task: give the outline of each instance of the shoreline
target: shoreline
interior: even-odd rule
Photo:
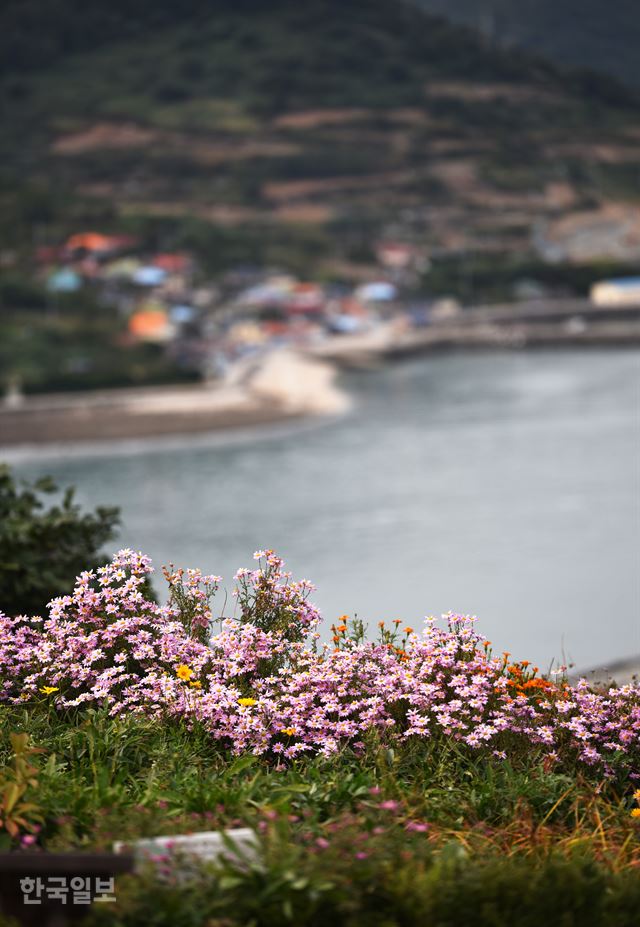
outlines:
[[[41,446],[61,446],[84,442],[121,441],[240,431],[264,426],[294,422],[308,417],[340,415],[349,410],[351,403],[349,397],[336,386],[337,370],[333,364],[286,349],[280,349],[243,364],[228,381],[214,386],[170,386],[133,388],[24,398],[12,407],[0,407],[0,450],[16,451]]]
[[[569,674],[569,681],[574,685],[580,678],[584,678],[592,685],[607,685],[613,683],[620,686],[629,684],[640,679],[640,655],[635,657],[619,659],[608,663],[579,672],[573,672]]]
[[[637,350],[640,346],[640,319],[630,314],[624,320],[607,318],[584,328],[567,326],[567,309],[578,310],[579,306],[564,307],[561,318],[550,322],[548,311],[538,318],[539,309],[531,310],[528,320],[515,322],[507,308],[473,309],[464,321],[443,321],[423,329],[404,330],[391,320],[365,333],[337,337],[303,349],[279,348],[237,362],[223,381],[214,385],[186,385],[142,387],[30,396],[0,406],[0,451],[25,451],[40,447],[65,447],[73,444],[137,440],[240,432],[257,428],[343,414],[353,406],[350,397],[335,384],[340,370],[374,369],[404,359],[446,353],[506,350],[611,348]]]

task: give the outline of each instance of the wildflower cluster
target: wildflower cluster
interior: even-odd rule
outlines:
[[[220,628],[215,634],[210,601],[221,580],[191,571],[166,571],[171,591],[168,605],[158,606],[144,595],[151,564],[143,555],[123,549],[108,566],[81,575],[72,594],[51,601],[47,619],[0,616],[0,700],[11,703],[44,700],[54,709],[105,704],[113,716],[135,711],[152,717],[181,719],[189,725],[195,722],[234,753],[250,752],[286,760],[305,753],[330,755],[347,745],[358,752],[372,733],[386,741],[448,737],[466,749],[504,758],[520,750],[537,750],[551,766],[577,762],[606,776],[629,775],[633,780],[640,768],[640,685],[629,685],[598,692],[582,680],[574,687],[540,677],[538,668],[493,656],[488,642],[476,632],[473,618],[449,614],[443,628],[431,617],[420,634],[396,620],[393,631],[382,625],[378,641],[365,640],[361,623],[341,616],[330,643],[320,644],[318,612],[307,599],[313,587],[306,581],[294,582],[273,551],[257,551],[258,569],[237,571],[236,616],[219,618]]]
[[[201,641],[206,641],[209,636],[213,619],[210,604],[219,587],[222,577],[211,575],[203,576],[199,570],[191,569],[187,570],[175,569],[171,564],[169,568],[163,568],[163,574],[169,586],[169,605],[175,618],[183,624],[188,634]]]
[[[237,585],[233,594],[238,600],[242,619],[262,629],[280,631],[286,640],[301,640],[321,622],[319,612],[307,599],[315,587],[307,580],[291,581],[291,573],[283,571],[284,561],[271,550],[255,551],[254,559],[258,561],[258,568],[252,571],[242,568],[235,573]]]

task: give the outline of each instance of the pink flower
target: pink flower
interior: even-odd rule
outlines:
[[[571,687],[546,681],[541,692],[514,684],[504,661],[494,657],[469,616],[447,615],[443,626],[428,618],[423,634],[412,634],[401,654],[385,643],[347,641],[338,650],[322,645],[316,629],[321,617],[308,598],[313,587],[306,580],[294,581],[273,550],[258,551],[256,568],[237,571],[236,617],[220,619],[220,629],[213,633],[211,603],[220,579],[191,570],[167,570],[171,599],[164,607],[145,599],[145,581],[151,570],[150,560],[139,553],[122,549],[108,565],[80,575],[72,594],[52,600],[46,619],[0,616],[0,703],[18,705],[39,699],[43,685],[57,688],[59,709],[106,706],[113,717],[133,714],[197,724],[232,755],[268,756],[278,772],[302,755],[333,756],[346,746],[361,749],[372,732],[387,746],[408,738],[428,740],[445,735],[466,751],[483,755],[492,763],[525,746],[548,764],[581,764],[601,776],[632,775],[640,766],[640,687],[637,682],[604,692],[591,690],[586,679]],[[197,686],[185,686],[175,676],[175,666],[187,665]],[[250,698],[260,709],[240,711],[239,700]],[[400,803],[390,800],[379,803],[382,810],[399,811]],[[380,786],[371,787],[370,796],[382,796]],[[294,730],[296,734],[283,740],[282,730]]]

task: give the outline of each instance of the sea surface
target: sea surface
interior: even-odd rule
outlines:
[[[75,484],[83,505],[120,505],[124,519],[119,544],[147,551],[158,568],[168,562],[222,574],[230,592],[236,567],[250,565],[255,548],[273,547],[285,557],[295,577],[309,577],[318,587],[315,598],[328,624],[342,614],[357,615],[370,623],[397,618],[417,628],[425,615],[453,611],[478,615],[478,629],[492,641],[494,649],[532,660],[547,669],[553,661],[570,662],[580,669],[640,653],[640,352],[599,350],[552,352],[490,353],[430,357],[343,377],[343,385],[355,398],[353,410],[341,419],[234,434],[5,455],[25,478],[49,472],[62,484]]]

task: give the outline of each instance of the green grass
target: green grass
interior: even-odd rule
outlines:
[[[640,829],[629,814],[633,803],[630,787],[597,781],[577,772],[554,773],[522,753],[511,761],[480,760],[445,738],[388,749],[372,738],[359,756],[349,749],[330,759],[307,759],[282,768],[249,755],[234,759],[202,731],[130,717],[114,720],[101,710],[61,714],[42,706],[0,709],[0,778],[11,765],[10,731],[25,732],[42,753],[35,756],[37,782],[25,797],[34,804],[41,829],[38,842],[48,850],[109,849],[114,840],[242,826],[253,827],[261,837],[259,860],[244,869],[196,870],[191,882],[151,874],[118,880],[118,905],[91,913],[90,924],[230,927],[234,925],[395,925],[423,924],[432,927],[499,927],[503,924],[538,925],[541,920],[568,927],[631,927],[638,922]]]

